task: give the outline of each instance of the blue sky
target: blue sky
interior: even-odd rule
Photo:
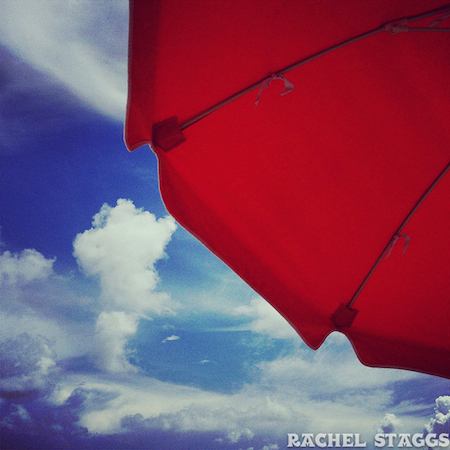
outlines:
[[[287,433],[361,433],[370,449],[376,431],[405,433],[450,432],[450,381],[400,370],[372,369],[360,365],[345,337],[334,333],[316,353],[305,346],[281,316],[169,216],[159,196],[156,158],[148,147],[129,153],[123,143],[123,123],[126,103],[128,1],[88,1],[0,0],[0,227],[0,326],[2,373],[0,382],[1,448],[191,449],[286,449]]]

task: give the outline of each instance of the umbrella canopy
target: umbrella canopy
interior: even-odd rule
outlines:
[[[133,0],[130,4],[129,98],[124,138],[130,151],[149,143],[158,157],[161,195],[170,213],[269,302],[290,322],[310,348],[317,349],[329,333],[337,329],[349,337],[361,362],[370,366],[405,368],[450,378],[450,174],[450,5],[441,0],[289,0],[201,1],[179,0]]]

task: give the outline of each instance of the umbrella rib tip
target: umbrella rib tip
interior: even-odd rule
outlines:
[[[331,317],[331,319],[336,327],[339,329],[345,327],[349,327],[351,326],[359,311],[348,306],[344,304],[340,304],[336,311],[335,311]]]

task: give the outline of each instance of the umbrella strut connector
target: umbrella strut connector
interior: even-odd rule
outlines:
[[[359,311],[348,306],[344,304],[340,304],[337,310],[332,314],[331,319],[334,324],[338,329],[351,326]]]
[[[385,32],[386,31],[390,31],[393,35],[394,34],[401,32],[407,32],[409,31],[409,27],[405,26],[408,24],[408,19],[404,18],[404,19],[397,20],[386,24],[384,27]]]
[[[153,125],[152,136],[153,134],[153,144],[167,152],[182,144],[186,139],[181,130],[177,117],[172,117],[167,119]]]

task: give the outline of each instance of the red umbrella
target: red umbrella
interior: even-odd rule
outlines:
[[[125,134],[126,143],[130,151],[149,143],[158,157],[161,194],[170,213],[269,302],[289,321],[309,346],[317,350],[328,334],[337,329],[349,337],[360,360],[366,365],[409,369],[450,378],[450,174],[450,5],[441,0],[247,0],[243,1],[135,0],[131,2],[129,97]]]

